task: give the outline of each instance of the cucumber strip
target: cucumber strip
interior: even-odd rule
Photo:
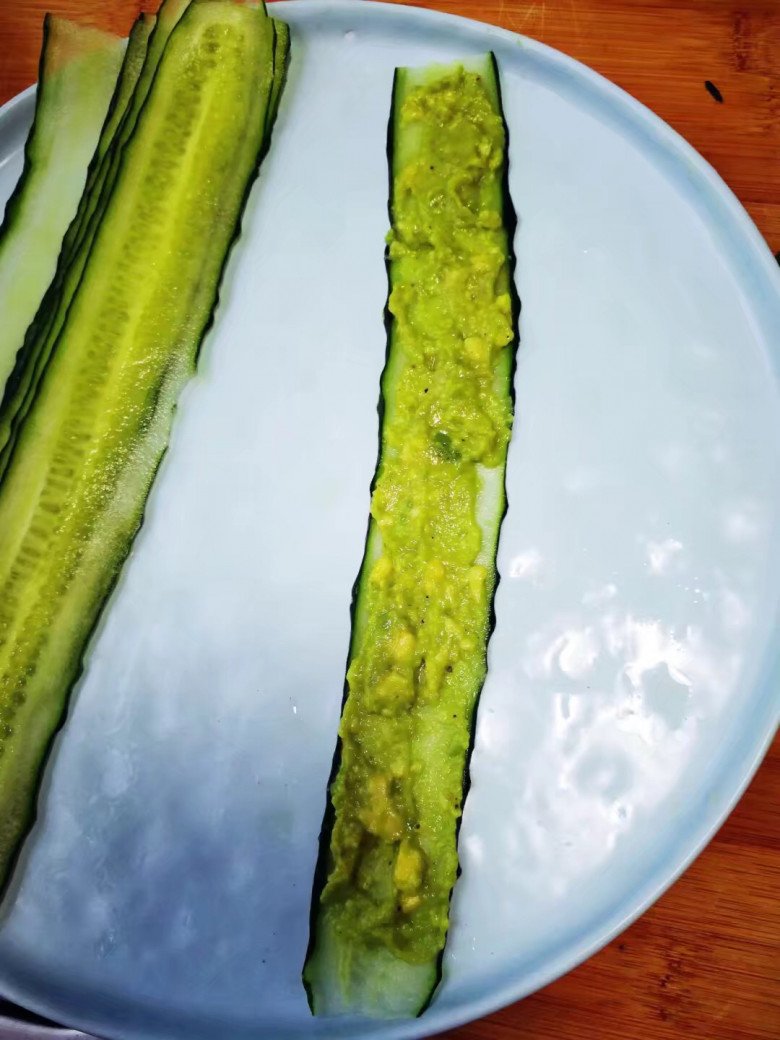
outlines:
[[[34,395],[35,386],[62,325],[81,273],[98,217],[95,213],[110,165],[110,150],[134,92],[145,59],[148,38],[155,24],[155,16],[141,15],[131,31],[112,99],[88,172],[85,186],[74,218],[64,236],[54,276],[24,337],[0,399],[0,479],[6,467],[18,428]]]
[[[64,255],[50,292],[43,302],[39,317],[31,328],[16,362],[0,406],[0,480],[8,465],[20,429],[36,392],[37,385],[60,333],[70,305],[83,273],[85,263],[118,174],[125,146],[133,133],[168,40],[191,0],[163,0],[153,27],[145,23],[145,30],[140,35],[131,57],[126,86],[131,90],[123,90],[124,109],[100,163],[96,178],[84,200],[79,225],[75,229],[70,253]],[[137,60],[143,50],[143,62],[139,70]]]
[[[128,40],[124,58],[116,83],[107,118],[103,126],[89,170],[87,180],[76,215],[63,240],[63,251],[65,262],[69,262],[81,242],[86,221],[89,215],[89,206],[98,196],[106,177],[109,150],[115,140],[115,136],[125,116],[146,58],[148,40],[156,22],[156,16],[142,13],[133,25]]]
[[[34,815],[35,797],[42,763],[81,667],[84,649],[140,525],[149,489],[166,446],[178,392],[194,370],[200,343],[210,323],[227,254],[237,233],[248,189],[257,171],[273,78],[273,39],[269,20],[261,11],[223,0],[192,4],[168,41],[134,131],[125,150],[78,288],[0,487],[0,878],[7,878],[16,850]]]
[[[492,628],[498,534],[505,507],[504,473],[513,412],[513,382],[518,306],[513,282],[515,214],[508,194],[506,133],[496,63],[492,54],[459,65],[396,71],[388,143],[391,183],[388,265],[388,355],[381,383],[381,435],[366,551],[353,594],[352,631],[344,703],[313,891],[311,936],[303,977],[314,1014],[357,1013],[387,1018],[419,1014],[428,1005],[440,977],[451,893],[458,871],[457,840],[477,703],[486,672],[486,646]]]
[[[266,132],[266,149],[270,144],[270,136],[278,111],[280,101],[286,78],[289,61],[290,45],[290,36],[288,24],[273,18],[274,38],[274,79],[268,113]]]
[[[0,235],[0,298],[3,302],[3,317],[0,323],[0,390],[7,380],[26,329],[53,274],[65,232],[76,211],[94,149],[108,109],[124,49],[124,42],[117,36],[46,15],[34,122],[27,140],[23,172],[8,203]]]

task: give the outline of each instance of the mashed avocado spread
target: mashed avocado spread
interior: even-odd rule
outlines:
[[[503,508],[503,471],[512,420],[510,381],[515,330],[502,191],[506,138],[502,117],[484,75],[455,65],[396,97],[391,230],[388,237],[390,344],[382,385],[384,407],[380,459],[371,506],[371,530],[357,594],[346,700],[340,729],[341,759],[331,791],[334,819],[320,912],[352,958],[379,946],[412,965],[437,961],[447,933],[450,895],[458,870],[456,842],[475,705],[486,671],[485,653],[495,581],[495,545]]]

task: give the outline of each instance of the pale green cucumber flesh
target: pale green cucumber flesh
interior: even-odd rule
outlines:
[[[6,878],[19,844],[34,817],[35,794],[43,761],[81,667],[85,646],[141,523],[146,497],[167,442],[177,395],[194,368],[200,343],[211,320],[221,275],[261,153],[273,80],[273,36],[263,12],[222,0],[190,6],[167,43],[134,131],[127,143],[80,281],[0,487],[0,827],[0,877]]]
[[[124,42],[113,35],[77,25],[60,18],[46,16],[34,123],[26,144],[24,169],[6,210],[0,234],[0,300],[4,301],[0,330],[0,393],[13,367],[15,358],[42,296],[55,271],[63,236],[74,215],[85,183],[88,167],[104,122],[124,50]]]
[[[80,283],[86,261],[116,180],[125,148],[135,128],[168,41],[192,0],[163,0],[155,21],[142,17],[136,23],[137,31],[130,41],[130,53],[123,70],[125,74],[117,87],[117,105],[109,120],[103,153],[99,160],[94,178],[84,195],[68,251],[63,250],[54,280],[41,306],[40,314],[29,330],[0,405],[0,480],[14,450],[17,435],[36,392],[37,385],[62,328],[75,292]]]
[[[156,16],[141,15],[134,25],[111,110],[105,125],[92,166],[93,177],[89,178],[77,215],[66,236],[55,277],[25,338],[24,346],[18,355],[0,404],[0,480],[5,471],[14,448],[16,437],[36,392],[36,388],[61,329],[80,279],[103,212],[110,197],[126,144],[133,132],[169,38],[193,0],[164,0]]]
[[[99,195],[106,177],[108,163],[107,154],[115,141],[115,136],[125,116],[134,93],[146,58],[148,41],[156,22],[155,15],[142,14],[132,26],[125,53],[107,115],[89,169],[86,183],[74,221],[70,225],[63,241],[61,262],[68,263],[79,246],[89,212],[89,207]]]
[[[142,15],[133,26],[109,108],[88,172],[86,182],[75,216],[64,237],[54,276],[25,335],[0,397],[0,480],[7,465],[16,435],[35,392],[35,388],[62,326],[85,263],[100,213],[110,189],[104,191],[111,160],[111,148],[118,145],[115,138],[134,92],[145,57],[148,38],[154,26],[154,16]]]

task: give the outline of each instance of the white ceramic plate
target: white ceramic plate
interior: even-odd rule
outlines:
[[[198,375],[186,392],[143,530],[89,653],[89,664],[47,772],[40,821],[27,845],[0,933],[0,990],[55,1019],[119,1040],[188,1038],[421,1037],[523,996],[592,953],[647,906],[703,846],[738,797],[766,747],[777,719],[780,479],[780,281],[772,256],[734,197],[701,158],[655,116],[587,69],[537,43],[485,26],[402,7],[300,0],[274,9],[293,29],[292,68],[272,148],[252,197]],[[507,472],[510,504],[498,555],[502,580],[461,838],[463,876],[456,889],[442,989],[422,1021],[391,1023],[312,1021],[298,979],[307,939],[310,883],[341,699],[351,586],[360,562],[376,448],[378,383],[385,350],[386,125],[394,65],[444,60],[490,48],[498,54],[511,137],[511,189],[519,216],[517,247],[522,339],[516,381],[518,418]],[[27,92],[0,115],[0,193],[10,193],[34,99]]]

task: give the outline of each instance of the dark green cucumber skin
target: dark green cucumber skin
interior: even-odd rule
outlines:
[[[43,375],[55,341],[56,329],[64,326],[71,301],[78,287],[78,281],[67,295],[65,283],[74,260],[85,259],[110,193],[110,183],[106,183],[116,152],[116,139],[124,124],[124,114],[114,134],[115,139],[101,159],[96,152],[88,169],[85,190],[73,220],[66,233],[53,279],[27,332],[0,398],[0,426],[8,425],[8,439],[4,443],[0,439],[0,482],[8,467],[20,429],[35,397],[37,387]],[[145,19],[142,14],[134,25],[117,82],[106,117],[106,125],[112,119],[118,104],[123,76],[130,61],[135,58],[132,51],[134,35],[137,40]],[[96,200],[95,208],[89,212],[90,200],[94,193]]]
[[[497,110],[503,123],[505,138],[504,161],[501,173],[502,216],[507,235],[507,256],[509,291],[512,303],[512,324],[516,335],[510,345],[509,391],[513,412],[516,398],[514,385],[519,338],[519,318],[521,305],[515,282],[516,258],[514,248],[514,240],[517,227],[517,216],[509,189],[509,131],[503,107],[498,65],[494,53],[489,52],[497,97]],[[342,738],[338,734],[327,787],[326,804],[318,840],[318,851],[313,880],[309,919],[309,937],[303,968],[314,953],[317,940],[317,924],[320,898],[328,878],[330,842],[336,815],[331,792],[341,765],[342,751]],[[380,392],[377,405],[378,425],[377,461],[370,485],[370,496],[374,493],[382,462],[382,430],[385,413],[385,378],[392,350],[393,317],[388,305],[392,286],[389,246],[384,255],[388,290],[383,316],[386,339],[384,367],[380,379]],[[341,708],[343,712],[349,690],[346,674],[355,652],[357,606],[362,586],[370,569],[369,541],[371,533],[370,516],[367,522],[363,559],[351,591],[349,611],[350,621],[350,638],[346,662]],[[386,146],[389,188],[388,199],[388,215],[391,227],[395,225],[394,194],[394,151],[400,70],[396,68],[393,80]],[[462,791],[464,803],[470,787],[470,760],[474,745],[481,688],[477,691],[464,770]],[[500,580],[497,565],[498,542],[492,563],[496,576],[493,593],[490,600],[486,646],[492,636],[496,625],[495,596]],[[441,979],[444,951],[444,945],[437,958],[435,979],[425,1000],[416,1012],[417,1018],[429,1008]],[[312,986],[303,974],[302,979],[311,1013],[316,1014]],[[504,505],[500,520],[504,520],[508,507],[505,475],[504,477]],[[456,842],[458,838],[462,819],[461,815],[456,822]]]
[[[37,762],[30,782],[23,816],[19,817],[16,839],[12,849],[0,855],[0,902],[9,902],[13,897],[20,878],[16,868],[24,854],[28,838],[39,816],[38,795],[41,781],[58,735],[67,721],[72,691],[84,672],[86,655],[91,641],[120,578],[122,570],[144,520],[149,493],[167,453],[168,444],[167,440],[157,457],[132,522],[132,529],[124,551],[115,555],[112,569],[90,627],[75,655],[56,702],[60,718],[53,728]],[[278,97],[273,119],[266,121],[263,137],[252,168],[248,175],[244,191],[215,282],[215,288],[206,319],[195,339],[191,355],[193,366],[197,365],[203,343],[214,323],[214,315],[220,299],[220,292],[225,270],[236,242],[241,234],[242,221],[249,195],[258,177],[262,161],[268,150],[268,145],[278,109]],[[291,49],[288,35],[284,56],[284,77],[288,68]],[[50,357],[36,385],[36,395],[40,391],[42,379],[51,359]],[[117,177],[125,166],[125,158],[120,156]],[[0,475],[0,494],[3,486],[3,475]],[[280,94],[285,82],[283,77]],[[21,436],[25,433],[22,425]]]
[[[265,155],[270,147],[273,126],[277,117],[280,103],[286,85],[289,66],[290,46],[290,32],[288,24],[272,18],[274,33],[274,85],[272,89],[272,101],[269,106],[263,155]]]

